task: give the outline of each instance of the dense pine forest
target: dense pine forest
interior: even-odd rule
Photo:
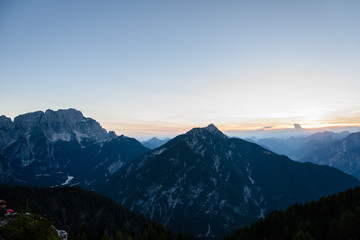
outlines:
[[[152,222],[146,218],[133,213],[114,201],[91,191],[74,187],[52,188],[20,187],[18,186],[0,185],[0,196],[8,201],[8,207],[20,212],[30,212],[44,216],[59,229],[65,229],[69,234],[69,240],[134,240],[161,239],[165,240],[176,239],[196,239],[195,237],[170,231],[160,224]],[[335,195],[324,197],[317,201],[309,202],[305,204],[296,204],[283,211],[274,211],[268,214],[264,218],[254,222],[251,226],[238,229],[230,236],[223,239],[226,240],[239,239],[243,240],[252,239],[292,239],[296,240],[305,239],[330,239],[360,239],[360,186]]]
[[[72,233],[69,237],[69,240],[156,240],[178,240],[193,239],[197,238],[179,234],[175,234],[167,229],[162,225],[158,223],[152,223],[145,228],[141,233],[137,234],[132,233],[128,232],[115,231],[114,233],[110,234],[106,231],[100,231],[95,234],[93,234],[87,230],[82,230],[76,233]]]
[[[322,198],[318,201],[314,201],[301,205],[297,204],[290,207],[283,211],[274,211],[254,223],[249,227],[242,228],[238,230],[231,236],[224,239],[228,240],[239,239],[243,240],[252,239],[273,239],[286,240],[291,239],[300,240],[325,239],[329,240],[342,239],[360,239],[360,188],[358,187],[338,194]]]
[[[126,209],[116,202],[91,191],[82,189],[77,187],[47,188],[0,185],[0,198],[7,201],[7,207],[19,212],[31,212],[46,217],[56,228],[66,230],[69,234],[69,239],[74,240],[79,239],[83,240],[116,239],[124,239],[128,240],[133,239],[186,239],[180,234],[174,234],[160,224],[154,223],[142,216],[137,215]]]

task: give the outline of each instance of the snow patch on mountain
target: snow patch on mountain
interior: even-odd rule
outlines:
[[[255,183],[252,177],[251,178],[250,164],[248,163],[246,170],[248,173],[248,178],[254,186]]]
[[[213,165],[216,170],[216,172],[219,172],[220,161],[220,157],[217,155],[215,155],[213,159],[214,161],[214,165]]]
[[[191,149],[195,150],[195,146],[200,142],[196,139],[198,138],[192,138],[192,139],[187,141],[187,143]]]
[[[30,165],[30,164],[36,160],[32,159],[23,159],[21,163],[21,167],[26,167]]]
[[[210,233],[211,229],[210,224],[208,224],[208,230],[206,234],[205,233],[205,237],[208,237]]]
[[[120,155],[119,157],[119,160],[110,164],[107,168],[107,170],[109,174],[109,175],[113,175],[115,172],[119,171],[124,164],[123,160],[122,162]]]
[[[244,200],[247,204],[249,201],[250,199],[251,201],[251,190],[248,186],[244,186],[243,188],[244,196]]]
[[[231,159],[233,156],[232,151],[233,150],[229,149],[226,154],[226,157]]]
[[[73,178],[74,180],[74,177],[69,175],[68,174],[67,179],[64,183],[60,184],[63,186],[69,184],[72,180]]]
[[[153,156],[159,155],[166,150],[168,149],[166,148],[163,148],[159,149],[153,152]]]
[[[76,136],[76,138],[79,144],[81,144],[82,139],[86,139],[90,137],[86,134],[82,133],[81,133],[77,131],[74,131],[74,132]]]
[[[67,141],[67,142],[71,140],[71,134],[69,133],[55,133],[53,134],[51,139],[48,139],[52,142],[55,142],[60,140],[63,141]]]

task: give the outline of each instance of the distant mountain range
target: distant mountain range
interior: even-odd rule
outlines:
[[[4,116],[0,116],[0,182],[14,185],[53,186],[74,185],[94,190],[112,198],[131,210],[157,221],[176,231],[189,233],[206,238],[213,237],[218,238],[229,234],[238,227],[247,225],[275,209],[282,209],[297,202],[301,203],[356,186],[360,184],[358,180],[334,168],[315,164],[294,162],[284,155],[279,155],[268,149],[242,139],[227,137],[212,124],[204,128],[195,128],[170,140],[164,144],[156,139],[149,141],[161,145],[151,150],[135,139],[124,136],[118,136],[113,132],[108,132],[93,119],[84,117],[81,112],[74,109],[27,113],[17,117],[13,120]],[[329,133],[322,133],[301,141],[305,150],[312,153],[325,146],[331,147],[342,137]],[[357,138],[349,136],[352,140],[343,142],[346,152],[358,143]],[[334,154],[342,149],[334,145]]]
[[[338,133],[330,132],[321,132],[305,137],[294,137],[287,139],[270,138],[253,141],[263,146],[268,149],[277,153],[286,155],[295,160],[302,162],[310,162],[322,165],[326,165],[334,167],[359,179],[360,179],[360,132],[355,133],[343,132]]]
[[[152,138],[146,141],[142,141],[141,143],[146,147],[150,149],[154,149],[163,145],[171,139],[169,138],[163,139],[159,139],[155,137]]]
[[[122,164],[150,150],[135,139],[117,135],[113,132],[108,132],[104,129],[93,119],[84,117],[81,112],[73,109],[55,111],[49,110],[45,112],[40,111],[26,114],[15,117],[14,121],[4,116],[0,116],[0,180],[5,183],[14,184],[44,186],[77,185],[89,188],[104,181],[111,175],[120,169]]]
[[[183,232],[188,232],[204,237],[220,237],[230,233],[237,227],[246,225],[251,223],[268,212],[275,209],[282,209],[297,202],[305,202],[311,200],[359,185],[358,180],[333,168],[309,163],[301,163],[295,162],[286,157],[274,153],[256,144],[235,138],[228,138],[212,124],[205,128],[195,128],[190,131],[171,140],[164,145],[147,153],[128,163],[110,178],[108,182],[98,191],[118,201],[130,209],[162,223],[171,228]]]
[[[249,139],[249,140],[262,146],[274,152],[279,154],[283,154],[289,157],[294,160],[300,159],[306,156],[315,150],[328,147],[336,141],[344,138],[350,134],[348,131],[337,133],[327,131],[315,133],[309,136],[303,136],[291,137],[287,139],[275,138],[267,138],[255,140]]]
[[[319,148],[313,151],[302,158],[298,161],[308,162],[312,162],[317,164],[326,165],[332,166],[339,169],[360,179],[360,132],[356,133],[353,133],[342,139],[332,142],[332,144],[327,147]]]

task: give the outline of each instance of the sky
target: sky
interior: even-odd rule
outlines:
[[[76,108],[86,116],[96,119],[106,129],[130,136],[142,138],[154,136],[173,136],[195,127],[213,123],[224,131],[291,129],[294,123],[310,128],[360,125],[360,0],[322,1],[307,0],[301,1],[230,0],[220,1],[207,0],[157,1],[99,1],[1,0],[0,7],[0,114],[13,118],[17,115],[38,110]]]

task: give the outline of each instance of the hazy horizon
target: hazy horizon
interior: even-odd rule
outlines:
[[[308,136],[315,133],[329,131],[337,133],[347,131],[351,133],[360,131],[360,126],[350,124],[346,125],[342,124],[335,124],[327,126],[316,127],[310,126],[303,126],[297,123],[288,126],[284,125],[279,127],[272,128],[271,126],[261,127],[262,128],[238,126],[238,128],[224,125],[218,125],[211,122],[205,125],[181,126],[177,126],[173,124],[164,124],[164,128],[160,129],[158,123],[147,129],[140,128],[136,129],[137,124],[133,124],[133,128],[125,129],[113,127],[119,123],[112,124],[113,128],[108,128],[106,124],[99,122],[102,127],[108,131],[114,131],[118,136],[123,135],[135,138],[141,141],[146,141],[154,137],[161,139],[172,138],[178,135],[185,133],[193,128],[201,127],[205,127],[210,124],[214,124],[217,128],[229,137],[250,138],[260,139],[263,138],[277,138],[286,139],[291,137]],[[84,117],[91,118],[97,121],[97,120],[90,116],[83,115]],[[15,116],[4,116],[9,117],[14,121]],[[61,109],[49,109],[56,111]],[[17,115],[18,116],[27,113],[22,113]],[[37,110],[44,112],[47,110]],[[1,117],[4,114],[0,114]]]
[[[106,129],[130,136],[144,138],[171,136],[183,133],[193,127],[200,127],[213,123],[226,133],[245,131],[256,133],[291,129],[296,122],[306,129],[339,129],[343,127],[360,126],[360,79],[360,28],[359,1],[305,1],[297,2],[281,1],[263,2],[245,1],[135,1],[57,1],[32,0],[28,1],[0,1],[0,8],[0,102],[0,115],[11,117],[38,110],[75,108],[83,112],[84,116],[94,118]]]

